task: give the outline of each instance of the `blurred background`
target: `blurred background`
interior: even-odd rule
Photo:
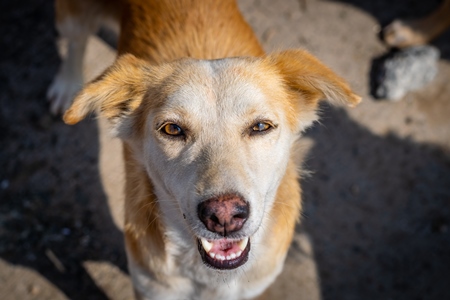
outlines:
[[[269,299],[348,300],[389,299],[450,299],[450,80],[450,34],[449,30],[432,43],[442,52],[437,77],[422,89],[408,93],[398,102],[372,98],[370,94],[370,74],[373,61],[390,50],[378,38],[379,29],[396,18],[411,18],[423,16],[436,8],[441,1],[344,0],[340,1],[298,0],[240,0],[240,8],[267,51],[298,47],[306,48],[347,80],[356,92],[364,97],[362,104],[353,109],[323,105],[321,109],[321,121],[305,133],[298,151],[306,171],[301,180],[303,190],[304,212],[288,256],[285,269],[269,292]],[[110,137],[103,121],[91,118],[75,126],[67,126],[57,117],[51,117],[45,93],[60,64],[59,52],[64,52],[64,43],[57,43],[57,33],[54,28],[54,3],[48,0],[1,0],[0,5],[0,299],[132,299],[132,292],[122,240],[122,197],[123,171],[120,142]],[[115,51],[105,34],[90,38],[85,63],[85,73],[88,80],[97,75],[115,59]]]

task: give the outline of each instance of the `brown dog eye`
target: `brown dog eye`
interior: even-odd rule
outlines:
[[[168,123],[161,128],[162,132],[168,135],[173,136],[180,136],[184,135],[184,133],[181,127],[176,124],[170,123]]]

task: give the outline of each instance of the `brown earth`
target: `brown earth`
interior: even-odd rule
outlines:
[[[240,0],[240,8],[268,51],[293,47],[305,47],[346,78],[365,101],[355,109],[323,106],[321,122],[306,133],[299,152],[309,173],[301,181],[304,192],[304,213],[288,257],[285,270],[269,291],[270,299],[368,300],[373,299],[450,299],[450,84],[450,31],[433,43],[442,51],[438,77],[422,90],[410,93],[398,102],[375,100],[370,95],[370,74],[372,61],[388,50],[378,38],[377,29],[397,17],[417,17],[437,7],[438,1],[346,0],[338,1],[296,0]],[[59,65],[52,0],[3,0],[0,6],[0,299],[130,299],[132,295],[121,234],[122,167],[119,142],[109,137],[105,125],[93,118],[71,128],[50,114],[45,92]],[[90,41],[86,63],[86,77],[91,78],[114,60],[114,49],[97,36]]]

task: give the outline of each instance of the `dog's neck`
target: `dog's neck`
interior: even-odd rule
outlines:
[[[234,0],[208,1],[180,1],[166,0],[154,1],[152,5],[142,5],[139,0],[132,0],[124,10],[123,18],[128,21],[121,24],[121,35],[119,40],[118,49],[119,54],[130,53],[138,57],[157,64],[167,62],[186,57],[201,59],[214,59],[237,56],[263,56],[264,52],[250,27],[244,20]]]

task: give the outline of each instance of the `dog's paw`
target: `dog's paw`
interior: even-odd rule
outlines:
[[[386,44],[392,47],[403,48],[420,45],[426,44],[427,40],[421,32],[417,27],[414,21],[395,20],[390,24],[383,29],[383,38]]]
[[[70,106],[77,92],[81,89],[83,82],[82,77],[66,76],[63,72],[59,72],[47,90],[47,99],[50,103],[50,110],[53,115],[63,114]]]

